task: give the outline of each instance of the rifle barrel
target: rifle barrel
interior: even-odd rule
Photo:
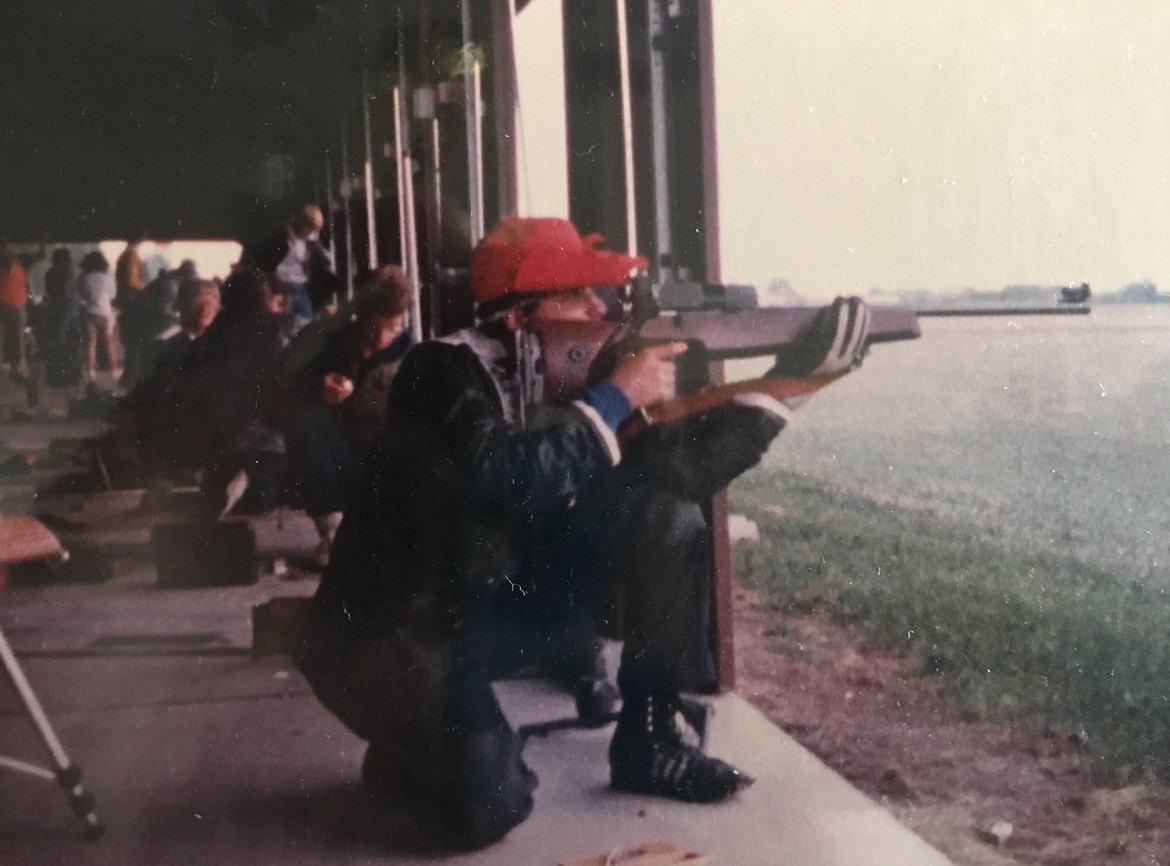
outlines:
[[[1068,305],[1064,306],[1004,307],[939,308],[921,309],[913,310],[918,317],[961,317],[984,316],[1022,316],[1045,315],[1084,315],[1091,312],[1091,307],[1084,305]]]

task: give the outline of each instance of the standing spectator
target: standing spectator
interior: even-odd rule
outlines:
[[[23,381],[28,375],[28,369],[24,337],[29,296],[29,283],[26,271],[6,241],[0,240],[0,344],[2,351],[1,359],[8,365],[14,381]]]
[[[98,369],[113,371],[117,369],[119,360],[114,329],[114,309],[113,305],[116,289],[114,278],[109,273],[109,262],[100,251],[95,250],[87,254],[80,262],[76,293],[82,306],[86,338],[85,365],[85,377],[87,382],[94,383]]]
[[[132,364],[129,347],[127,347],[126,370],[123,377],[123,384],[130,390],[148,377],[159,356],[159,348],[179,327],[180,314],[178,302],[181,284],[190,281],[195,281],[197,276],[195,263],[189,258],[173,269],[162,268],[156,277],[148,283],[134,305],[134,324],[141,342]],[[218,288],[216,307],[218,311]]]
[[[158,339],[166,332],[170,331],[180,320],[179,296],[182,284],[197,280],[198,275],[195,262],[187,258],[177,268],[160,270],[158,274],[144,289],[141,300],[141,323],[148,339],[153,340]]]
[[[115,268],[115,281],[116,289],[114,305],[118,311],[117,334],[124,352],[124,367],[122,385],[130,387],[139,375],[139,360],[147,339],[143,326],[143,295],[146,287],[145,266],[138,246],[146,239],[146,231],[140,230],[130,237],[125,248],[116,261]]]
[[[45,294],[33,321],[38,350],[44,366],[46,385],[51,389],[75,389],[81,378],[81,359],[85,338],[81,306],[77,297],[72,258],[68,249],[61,247],[54,251],[51,264],[45,274]]]
[[[115,267],[116,305],[121,308],[131,303],[146,286],[145,265],[138,247],[146,238],[146,232],[141,230],[129,237],[125,248],[116,261]]]
[[[253,267],[276,278],[290,293],[290,310],[294,332],[311,320],[315,308],[323,304],[336,289],[336,277],[333,263],[328,252],[318,238],[324,226],[324,218],[320,209],[312,205],[306,205],[291,218],[287,225],[274,235],[260,243],[245,248],[239,265],[246,267]]]

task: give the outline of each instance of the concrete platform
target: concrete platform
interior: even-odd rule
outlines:
[[[445,857],[410,827],[375,811],[357,781],[364,746],[318,705],[304,682],[283,658],[251,660],[246,615],[252,602],[288,587],[269,578],[253,587],[189,590],[153,590],[140,572],[101,586],[15,588],[0,597],[0,619],[66,748],[87,774],[109,831],[103,840],[88,843],[54,784],[0,769],[0,862],[7,864],[139,864],[390,863],[545,864],[661,837],[709,855],[711,863],[810,866],[931,866],[948,862],[734,695],[716,698],[710,749],[757,775],[757,784],[732,803],[695,806],[609,792],[604,755],[610,730],[562,732],[529,741],[526,754],[541,779],[534,816],[499,845],[477,854]],[[541,681],[521,680],[498,685],[503,705],[515,724],[570,715],[572,701]],[[43,750],[12,692],[0,684],[0,752],[34,762],[43,760]]]
[[[82,841],[82,827],[55,784],[0,767],[0,864],[105,864],[414,864],[441,862],[487,866],[545,865],[653,839],[667,839],[728,866],[939,866],[948,862],[735,696],[717,698],[709,749],[757,776],[757,784],[730,804],[696,806],[610,792],[605,757],[610,729],[562,732],[528,742],[526,756],[541,778],[534,815],[499,844],[476,854],[448,856],[404,821],[376,810],[357,781],[364,746],[323,709],[285,658],[251,659],[251,607],[277,595],[308,595],[314,582],[263,577],[256,585],[197,589],[159,589],[141,537],[122,539],[113,531],[102,544],[114,577],[100,584],[13,586],[0,595],[0,622],[67,751],[86,773],[108,832],[99,842]],[[506,712],[516,725],[572,715],[572,701],[541,681],[510,681],[497,686]],[[9,683],[0,676],[0,754],[38,763],[48,760]],[[0,392],[0,444],[12,450],[43,446],[51,436],[89,434],[92,423],[5,424]],[[32,504],[32,488],[45,474],[39,469],[30,475],[0,478],[0,512],[23,514]],[[261,548],[312,544],[311,527],[293,522],[269,529]]]

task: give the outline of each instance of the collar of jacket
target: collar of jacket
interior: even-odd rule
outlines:
[[[543,378],[540,373],[541,364],[539,339],[528,331],[514,331],[515,345],[510,351],[506,341],[511,332],[501,329],[500,336],[490,335],[479,327],[472,327],[445,336],[438,342],[465,346],[473,352],[494,384],[505,419],[508,423],[521,428],[525,427],[525,407],[542,402],[543,393]]]

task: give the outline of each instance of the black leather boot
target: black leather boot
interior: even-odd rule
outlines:
[[[727,799],[753,783],[754,779],[726,762],[707,755],[699,747],[686,743],[678,728],[675,716],[681,706],[678,693],[658,693],[625,702],[609,751],[611,785],[615,790],[656,795],[691,802],[716,802]]]

